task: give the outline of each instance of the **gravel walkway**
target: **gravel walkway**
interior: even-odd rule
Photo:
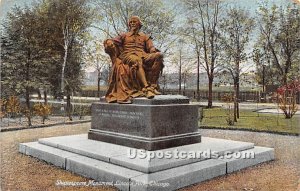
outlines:
[[[253,142],[258,145],[263,146],[274,147],[276,152],[276,159],[275,161],[242,170],[234,173],[185,188],[180,190],[190,191],[195,190],[203,191],[212,190],[218,191],[231,190],[257,191],[258,190],[266,191],[289,190],[291,191],[300,190],[299,181],[300,173],[300,143],[300,138],[293,136],[286,136],[262,133],[221,130],[206,130],[201,130],[203,136],[206,136],[236,140]],[[117,190],[112,187],[86,187],[82,186],[74,187],[70,186],[66,187],[60,187],[55,185],[56,181],[86,182],[90,180],[63,170],[31,157],[23,155],[18,153],[18,143],[25,142],[35,141],[39,138],[57,136],[79,134],[86,133],[90,127],[90,123],[84,124],[60,126],[38,129],[32,129],[17,131],[0,133],[1,147],[1,190],[5,191],[9,190],[13,191],[34,190],[42,191],[47,190],[68,190],[73,191],[78,190],[82,191],[97,190]]]

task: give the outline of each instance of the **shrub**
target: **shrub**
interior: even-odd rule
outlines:
[[[74,105],[74,111],[73,115],[78,116],[80,120],[84,119],[84,116],[87,115],[91,115],[91,107],[88,105]]]
[[[288,119],[292,118],[295,113],[297,112],[298,108],[296,101],[297,97],[297,93],[300,92],[300,82],[297,80],[292,81],[292,82],[277,89],[277,102],[279,109],[281,109],[282,110],[284,114],[286,119]]]
[[[226,104],[227,102],[227,110],[226,114],[227,116],[226,118],[227,124],[231,126],[234,125],[234,121],[233,110],[232,112],[233,107],[232,107],[231,103],[233,103],[234,97],[230,94],[225,94],[222,98],[222,102],[223,100]]]
[[[47,119],[47,118],[51,113],[51,111],[52,107],[48,104],[36,103],[35,105],[34,103],[33,109],[35,114],[41,116],[42,120],[42,124],[44,124],[46,119]]]
[[[10,113],[10,117],[14,118],[18,115],[16,114],[20,114],[21,110],[20,103],[18,97],[14,96],[10,96],[7,101],[6,104],[6,111],[9,115]]]
[[[0,118],[2,119],[5,115],[5,110],[6,100],[4,99],[0,99]]]

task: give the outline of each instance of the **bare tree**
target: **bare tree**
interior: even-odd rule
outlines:
[[[195,20],[192,18],[188,18],[187,26],[187,30],[185,30],[185,34],[186,36],[194,46],[194,50],[196,54],[197,62],[196,60],[197,66],[197,80],[196,85],[197,91],[196,89],[197,94],[196,98],[199,102],[200,98],[200,72],[201,60],[200,62],[201,56],[201,52],[202,44],[200,39],[198,37],[202,35],[201,31],[197,30],[195,23]]]
[[[178,77],[178,94],[180,94],[184,93],[182,90],[182,84],[185,87],[187,76],[191,73],[194,68],[194,62],[191,62],[191,55],[188,54],[189,50],[188,47],[185,46],[186,43],[185,42],[181,37],[177,42],[177,49],[174,50],[175,53],[171,56],[171,62],[177,71]]]
[[[110,58],[105,54],[103,44],[102,45],[102,40],[97,39],[93,39],[90,46],[87,47],[85,51],[85,58],[88,65],[89,66],[93,68],[97,71],[97,96],[100,97],[100,83],[102,78],[102,74],[106,66],[108,66],[110,63]]]
[[[207,74],[208,78],[208,108],[212,108],[212,89],[214,77],[215,69],[219,66],[217,61],[220,54],[220,40],[219,27],[220,23],[221,13],[224,7],[220,0],[212,0],[214,1],[206,0],[186,0],[186,5],[189,11],[191,16],[193,16],[194,24],[194,29],[199,28],[202,35],[197,35],[201,43],[200,45],[203,50],[203,58],[204,62],[200,64],[202,64]],[[199,51],[199,44],[197,48]],[[200,63],[200,60],[197,62]]]
[[[299,58],[300,48],[299,44],[300,38],[300,13],[299,6],[295,5],[293,6],[289,5],[286,7],[279,7],[274,5],[270,8],[265,5],[261,5],[258,12],[259,16],[259,20],[260,36],[256,45],[258,49],[262,52],[262,54],[270,55],[270,59],[273,70],[272,75],[279,77],[279,84],[285,85],[288,81],[293,79],[299,77]]]
[[[236,122],[239,117],[239,102],[240,76],[242,72],[242,68],[241,64],[246,62],[248,57],[246,50],[248,43],[249,45],[250,34],[254,27],[254,19],[248,16],[248,12],[240,8],[230,8],[227,12],[226,17],[222,21],[221,27],[222,31],[222,42],[224,57],[223,55],[224,61],[223,65],[225,70],[229,71],[233,79],[235,96],[234,97],[234,121]]]
[[[102,31],[106,36],[106,37],[111,38],[122,33],[126,32],[128,29],[128,19],[134,15],[139,16],[143,24],[142,31],[148,34],[152,37],[154,42],[159,49],[165,54],[169,51],[172,43],[174,43],[174,40],[172,36],[175,32],[175,27],[173,26],[174,20],[174,16],[172,10],[168,10],[163,6],[163,2],[160,0],[155,0],[151,1],[145,0],[138,0],[134,1],[126,0],[119,0],[103,1],[99,0],[95,2],[97,10],[102,10],[99,12],[101,20],[94,25],[94,27]]]

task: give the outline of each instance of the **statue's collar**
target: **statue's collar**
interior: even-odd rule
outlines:
[[[130,31],[130,32],[127,33],[128,36],[133,36],[134,34],[134,33]],[[142,36],[143,33],[142,32],[138,32],[137,35]]]

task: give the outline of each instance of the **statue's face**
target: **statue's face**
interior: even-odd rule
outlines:
[[[133,19],[132,17],[129,21],[129,26],[130,30],[139,30],[140,28],[140,22],[138,18],[133,17]]]

